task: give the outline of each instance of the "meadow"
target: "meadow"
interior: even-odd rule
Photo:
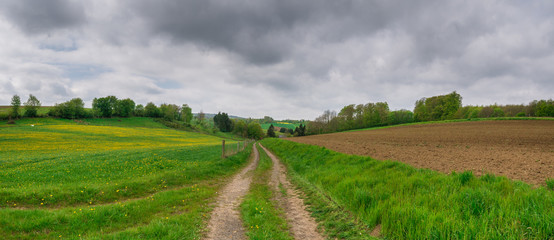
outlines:
[[[123,120],[128,122],[108,120],[95,120],[91,122],[39,118],[18,120],[15,125],[0,124],[0,163],[2,167],[0,174],[0,235],[5,239],[47,239],[52,238],[85,239],[174,238],[200,239],[204,230],[204,222],[222,178],[231,174],[244,165],[248,158],[251,148],[221,160],[221,138],[197,133],[169,129],[147,118],[135,118]],[[226,140],[230,144],[236,145],[236,141]]]
[[[446,174],[424,169],[418,169],[400,162],[374,160],[370,157],[342,154],[320,147],[276,139],[264,139],[262,144],[276,154],[287,165],[290,177],[307,195],[307,202],[311,205],[312,213],[325,228],[329,237],[352,239],[372,239],[366,232],[373,230],[372,234],[389,239],[554,239],[554,191],[545,186],[532,186],[526,183],[491,174],[475,177],[472,172],[468,172]]]
[[[301,124],[295,124],[287,122],[276,122],[272,123],[267,123],[261,124],[262,129],[266,131],[269,129],[270,125],[272,125],[275,127],[285,128],[294,130],[294,129],[300,125]]]

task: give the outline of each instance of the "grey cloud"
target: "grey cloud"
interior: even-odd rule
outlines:
[[[83,24],[86,20],[84,8],[79,1],[65,0],[18,0],[16,1],[4,0],[0,2],[1,9],[1,13],[9,19],[27,34],[33,34],[48,33],[55,30],[61,29],[72,28]]]

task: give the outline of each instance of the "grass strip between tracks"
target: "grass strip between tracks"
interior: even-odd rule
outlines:
[[[264,150],[257,146],[260,154],[260,158],[258,166],[254,172],[253,181],[249,192],[245,197],[243,202],[240,207],[241,211],[241,215],[243,219],[249,239],[260,239],[291,240],[293,239],[288,230],[288,227],[282,211],[273,200],[276,193],[273,192],[268,184],[270,172],[273,164],[271,160],[267,155]]]

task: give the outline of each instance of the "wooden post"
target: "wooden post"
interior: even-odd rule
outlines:
[[[237,144],[237,154],[240,150],[240,141],[238,141]]]
[[[225,140],[222,140],[222,158],[225,158]]]

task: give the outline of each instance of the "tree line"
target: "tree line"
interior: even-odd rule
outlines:
[[[485,106],[462,106],[462,96],[455,91],[452,93],[424,98],[417,100],[413,111],[405,110],[390,111],[387,102],[382,102],[362,104],[357,105],[353,104],[343,107],[339,112],[327,110],[313,121],[308,122],[307,134],[318,134],[366,128],[415,122],[460,119],[485,118],[498,117],[554,117],[554,102],[552,99],[546,100],[535,100],[526,105],[522,104],[518,105],[497,105],[497,104]]]

